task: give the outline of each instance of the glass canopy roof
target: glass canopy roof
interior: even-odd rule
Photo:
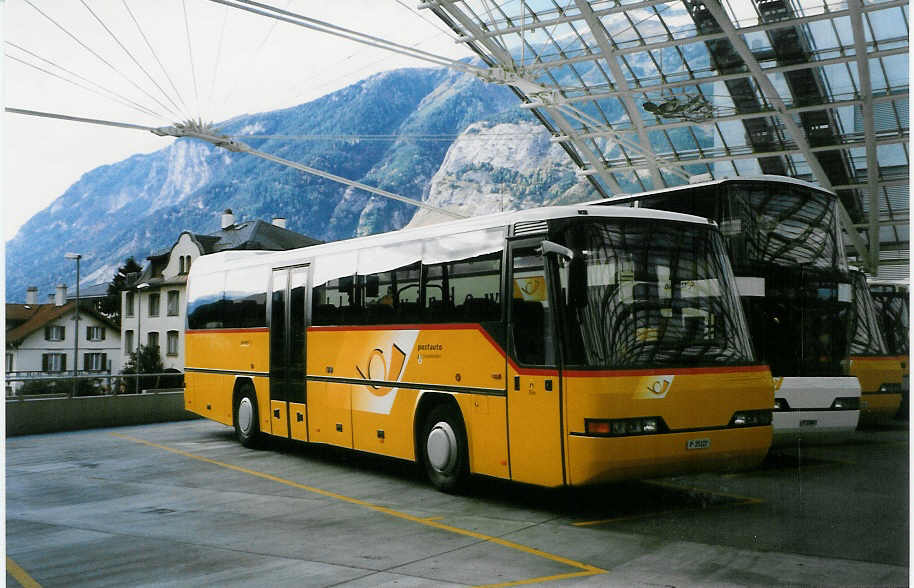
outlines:
[[[595,187],[605,195],[638,192],[702,179],[764,174],[786,175],[813,182],[837,192],[846,212],[842,216],[851,255],[872,274],[879,262],[882,277],[907,277],[909,238],[908,0],[428,0],[421,5],[441,18],[489,67],[490,79],[511,85],[524,105],[545,125]]]

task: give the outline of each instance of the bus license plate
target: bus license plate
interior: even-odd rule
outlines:
[[[703,438],[701,439],[691,439],[687,441],[687,450],[700,449],[706,449],[710,447],[711,442],[709,438]]]

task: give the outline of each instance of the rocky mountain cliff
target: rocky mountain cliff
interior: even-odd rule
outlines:
[[[239,117],[216,126],[226,133],[238,136],[257,149],[393,192],[473,214],[594,198],[588,184],[576,175],[565,154],[527,113],[517,108],[517,99],[507,88],[485,84],[469,76],[438,69],[402,69],[376,75],[317,100],[288,109]],[[327,241],[401,228],[413,219],[415,208],[250,156],[231,153],[194,140],[178,140],[170,147],[88,171],[49,207],[32,217],[7,245],[7,301],[23,301],[27,286],[37,285],[42,296],[59,283],[73,284],[73,266],[62,257],[67,250],[83,253],[83,285],[108,281],[127,255],[140,259],[171,246],[182,230],[206,233],[217,231],[221,210],[232,207],[238,220],[286,216],[290,229]]]

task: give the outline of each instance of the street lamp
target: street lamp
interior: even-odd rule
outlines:
[[[79,285],[80,264],[81,254],[75,253],[66,253],[64,258],[76,261],[76,307],[75,322],[74,345],[74,351],[73,374],[74,374],[72,395],[76,396],[77,390],[78,356],[79,322],[79,306],[80,302]]]

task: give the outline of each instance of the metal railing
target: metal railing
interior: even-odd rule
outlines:
[[[109,396],[179,389],[184,387],[183,372],[138,373],[127,373],[115,374],[107,371],[93,372],[65,372],[15,371],[5,373],[6,399],[21,400],[47,398],[64,398],[98,396]]]

